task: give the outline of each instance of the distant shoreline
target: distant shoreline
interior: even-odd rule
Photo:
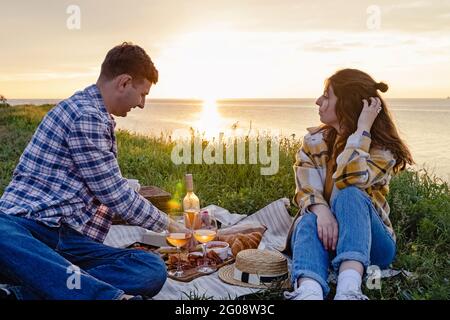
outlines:
[[[254,102],[287,102],[294,103],[297,101],[301,102],[310,101],[315,101],[317,98],[228,98],[224,99],[218,99],[217,102],[220,103]],[[33,105],[37,106],[47,104],[56,104],[67,98],[62,98],[60,99],[8,99],[7,101],[11,106],[24,105]],[[151,103],[190,103],[199,104],[203,103],[203,99],[189,99],[167,98],[152,98],[145,101]],[[450,96],[446,98],[386,98],[387,101],[397,101],[401,100],[410,101],[443,101],[450,100]]]

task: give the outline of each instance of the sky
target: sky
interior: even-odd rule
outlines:
[[[389,98],[444,98],[450,95],[450,0],[399,0],[395,1],[373,0],[319,0],[315,1],[291,0],[132,0],[125,1],[107,0],[43,0],[37,1],[1,0],[0,8],[0,93],[11,99],[64,98],[96,81],[103,60],[108,50],[124,41],[130,41],[143,47],[151,57],[159,71],[160,81],[151,89],[150,98],[186,98],[209,99],[232,98],[312,98],[321,94],[325,79],[340,69],[350,67],[366,71],[378,81],[385,81],[391,87],[385,96]]]

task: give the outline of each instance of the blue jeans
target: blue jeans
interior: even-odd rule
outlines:
[[[45,299],[71,300],[76,299],[86,300],[95,299],[102,300],[117,299],[123,294],[153,296],[159,292],[166,280],[166,268],[164,262],[157,255],[139,250],[113,248],[94,241],[67,226],[52,228],[33,220],[7,215],[0,213],[0,283],[7,283],[10,290],[20,299],[28,300]]]
[[[363,191],[355,187],[351,186],[339,191],[332,203],[332,211],[337,221],[339,230],[335,256],[331,264],[336,273],[343,261],[352,260],[360,262],[366,268],[370,265],[376,265],[383,269],[389,266],[395,257],[396,249],[395,242],[385,226],[373,205],[368,195]],[[316,215],[311,212],[306,212],[296,226],[291,242],[293,254],[292,263],[292,282],[294,283],[301,277],[307,277],[315,280],[320,283],[326,296],[330,290],[327,281],[332,252],[326,251],[318,236]]]

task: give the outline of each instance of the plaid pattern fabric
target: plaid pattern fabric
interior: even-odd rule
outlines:
[[[355,186],[363,190],[370,196],[377,211],[390,233],[395,236],[389,217],[390,209],[385,197],[389,190],[389,183],[393,173],[392,169],[396,162],[392,153],[388,149],[370,148],[371,142],[370,133],[353,133],[347,140],[344,150],[336,159],[337,167],[333,175],[334,184],[331,199],[342,189],[348,186]],[[294,165],[296,188],[294,203],[300,208],[299,215],[303,214],[310,205],[317,204],[330,205],[323,196],[327,165],[327,155],[328,149],[322,133],[318,128],[308,128],[309,133],[304,137],[302,146],[296,156],[296,161]]]
[[[109,208],[104,205],[100,205],[96,212],[90,220],[79,229],[80,232],[87,236],[100,242],[103,242],[112,224],[114,216],[113,212]]]
[[[122,177],[117,160],[117,149],[114,131],[115,122],[107,111],[99,90],[95,84],[77,93],[68,99],[60,102],[45,116],[22,155],[14,172],[12,180],[6,189],[0,200],[0,212],[24,217],[40,221],[48,226],[59,226],[63,223],[100,242],[104,240],[111,224],[113,213],[117,214],[128,223],[156,231],[161,231],[167,227],[168,217],[127,185],[127,180]]]

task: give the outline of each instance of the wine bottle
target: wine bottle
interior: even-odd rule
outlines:
[[[200,210],[200,205],[199,198],[195,195],[194,191],[193,178],[192,174],[186,174],[185,177],[186,194],[183,200],[183,210],[185,214],[186,219],[185,220],[186,227],[191,228],[191,230],[194,226],[194,222]]]

